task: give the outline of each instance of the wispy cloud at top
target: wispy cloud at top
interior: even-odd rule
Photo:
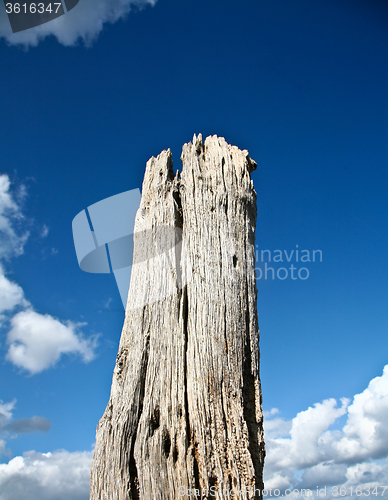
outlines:
[[[4,38],[9,45],[36,46],[48,36],[55,36],[58,42],[66,46],[73,46],[81,42],[88,47],[96,40],[103,29],[104,25],[108,23],[112,24],[124,18],[130,11],[133,7],[140,9],[149,5],[154,6],[157,0],[80,0],[78,5],[66,14],[52,21],[30,29],[13,34],[4,8],[3,2],[0,3],[0,38]]]

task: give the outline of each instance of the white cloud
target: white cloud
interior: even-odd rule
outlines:
[[[28,231],[20,234],[15,230],[15,226],[23,219],[23,215],[14,195],[11,191],[11,184],[8,176],[2,173],[0,176],[0,259],[8,259],[13,256],[17,256],[23,253],[24,249],[24,245],[28,237]],[[10,311],[19,305],[27,306],[28,304],[24,297],[24,293],[21,287],[7,278],[3,267],[0,262],[0,314],[6,311]]]
[[[273,408],[269,411],[264,411],[264,416],[265,418],[270,417],[274,415],[279,414],[279,409],[277,408]]]
[[[273,418],[269,419],[269,415],[264,414],[265,422],[265,429],[266,437],[276,438],[283,437],[287,437],[291,431],[292,423],[291,421],[286,421],[282,418],[278,417],[279,418]]]
[[[69,322],[63,323],[49,315],[43,315],[30,309],[18,313],[11,319],[11,329],[8,333],[7,340],[9,347],[6,358],[15,365],[28,371],[32,374],[38,373],[56,364],[63,354],[79,354],[85,363],[95,359],[94,350],[96,346],[96,338],[84,339],[80,330],[81,324]]]
[[[350,406],[348,400],[342,398],[340,407],[335,399],[326,400],[298,413],[292,421],[286,421],[278,416],[278,411],[266,412],[265,419],[265,438],[267,453],[264,471],[265,485],[266,489],[275,488],[282,490],[289,488],[313,488],[332,485],[343,485],[347,488],[361,484],[373,487],[379,484],[388,484],[388,432],[387,428],[388,416],[388,364],[381,375],[373,379],[362,393],[355,395]],[[344,414],[347,418],[342,430],[330,430],[330,426],[336,422]],[[372,459],[386,459],[383,463],[372,462]]]
[[[49,229],[47,225],[45,224],[43,224],[43,226],[41,230],[40,236],[42,237],[40,238],[45,238],[47,237],[49,233]]]
[[[0,428],[4,426],[6,422],[10,420],[12,417],[12,411],[16,403],[16,400],[11,401],[13,402],[8,403],[4,403],[0,399]]]
[[[25,190],[23,185],[19,193],[11,190],[10,178],[4,173],[0,177],[0,328],[9,323],[10,329],[7,335],[7,342],[8,346],[7,359],[18,367],[26,370],[32,374],[40,372],[54,365],[60,359],[63,354],[79,354],[84,362],[88,362],[94,359],[94,351],[96,347],[96,337],[84,338],[81,328],[86,323],[63,322],[49,315],[40,314],[34,311],[31,305],[25,298],[23,289],[16,283],[8,279],[1,261],[21,254],[28,234],[14,228],[24,219],[18,199],[25,197]],[[48,226],[43,226],[42,237],[48,234]],[[10,313],[15,314],[10,319]]]
[[[28,238],[29,234],[27,231],[20,234],[16,231],[15,227],[20,220],[24,218],[21,209],[16,200],[17,194],[11,192],[11,184],[8,175],[4,174],[0,174],[0,258],[3,259],[22,254],[24,250],[24,246]]]
[[[81,40],[86,46],[90,46],[97,38],[106,23],[112,24],[123,18],[128,14],[132,7],[142,8],[148,5],[154,6],[157,0],[80,0],[77,6],[63,16],[44,24],[28,30],[13,34],[11,30],[7,16],[4,10],[0,13],[0,38],[5,38],[8,44],[12,45],[35,46],[42,40],[51,35],[55,36],[58,42],[66,46],[74,46]],[[4,5],[0,7],[4,9]]]
[[[343,430],[344,436],[335,446],[336,449],[343,461],[353,460],[356,461],[363,460],[368,457],[377,458],[385,457],[388,453],[388,365],[384,367],[383,376],[374,378],[369,384],[368,388],[360,394],[355,396],[353,402],[348,411],[348,420]]]
[[[20,305],[26,307],[30,304],[25,300],[24,295],[23,289],[17,284],[9,280],[4,274],[3,268],[0,263],[0,313],[13,310],[16,306]]]
[[[13,500],[17,499],[44,500],[89,500],[89,478],[92,456],[92,452],[69,452],[62,450],[57,452],[43,454],[31,451],[10,460],[8,464],[0,464],[0,500]]]

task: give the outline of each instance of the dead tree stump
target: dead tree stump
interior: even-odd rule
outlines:
[[[110,400],[97,428],[96,443],[91,473],[91,500],[168,500],[202,498],[226,499],[232,497],[244,499],[260,498],[264,457],[262,402],[259,374],[259,335],[256,299],[255,260],[256,194],[249,174],[257,167],[246,150],[242,151],[216,136],[208,137],[204,144],[200,135],[182,147],[182,174],[174,175],[170,149],[147,161],[141,203],[136,217],[132,274],[125,319],[114,373]]]

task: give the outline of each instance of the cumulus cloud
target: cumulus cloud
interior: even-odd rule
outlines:
[[[96,337],[87,339],[83,338],[80,328],[85,324],[68,322],[63,323],[49,315],[43,315],[29,309],[18,313],[11,319],[11,328],[7,336],[9,347],[6,358],[15,365],[28,371],[32,374],[38,373],[56,364],[63,354],[79,354],[85,363],[94,359],[94,351],[97,341]]]
[[[6,342],[8,346],[7,359],[18,367],[27,371],[31,374],[35,374],[55,365],[64,354],[78,354],[85,363],[95,358],[94,352],[97,345],[97,336],[85,338],[81,329],[86,323],[76,323],[69,321],[61,321],[53,316],[37,313],[33,308],[29,301],[25,298],[23,289],[7,277],[2,261],[8,260],[12,257],[16,257],[22,253],[28,233],[22,231],[18,223],[24,219],[19,200],[26,196],[23,186],[18,193],[11,189],[11,184],[8,176],[3,173],[0,177],[0,327],[9,326]],[[43,225],[45,237],[48,233],[48,228]],[[27,424],[32,426],[38,425],[38,421]],[[20,428],[28,423],[20,423]]]
[[[10,460],[8,464],[0,464],[0,500],[12,500],[25,498],[29,500],[75,500],[89,500],[89,478],[92,456],[92,452],[69,452],[63,450],[44,454],[31,451]]]
[[[388,364],[384,369],[382,376],[374,378],[363,392],[354,396],[353,401],[342,399],[339,405],[335,399],[328,399],[300,412],[291,421],[287,421],[278,416],[278,411],[267,412],[265,416],[265,437],[267,454],[264,471],[265,489],[276,488],[284,492],[286,488],[312,488],[334,485],[344,485],[350,492],[350,486],[364,485],[372,487],[388,483],[388,433],[387,429],[388,415]],[[341,431],[329,429],[342,415],[346,415],[346,422]],[[385,459],[373,463],[372,459]]]
[[[376,458],[384,458],[388,453],[388,365],[384,369],[383,376],[374,378],[369,384],[367,389],[354,397],[353,404],[349,407],[348,414],[348,420],[343,430],[344,435],[340,441],[335,444],[336,451],[344,461],[357,461],[364,460],[369,457]]]
[[[106,23],[112,24],[125,17],[133,7],[140,9],[148,5],[154,6],[157,0],[80,0],[77,6],[66,14],[56,19],[44,24],[28,30],[13,34],[2,2],[0,2],[0,21],[0,38],[4,38],[9,45],[37,46],[39,42],[52,35],[55,36],[58,42],[66,46],[74,46],[80,41],[86,46],[90,46],[97,38]]]

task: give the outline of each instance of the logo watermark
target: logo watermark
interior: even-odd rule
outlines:
[[[247,486],[241,489],[227,487],[222,484],[218,486],[211,486],[203,489],[193,488],[186,488],[183,486],[178,486],[178,498],[210,498],[218,496],[218,498],[245,498],[249,495],[255,498],[266,498],[270,497],[281,498],[287,497],[298,498],[309,498],[328,497],[332,498],[351,497],[367,497],[372,495],[376,497],[383,497],[388,490],[388,486],[377,485],[369,486],[363,485],[322,487],[316,487],[316,489],[304,488],[299,489],[295,488],[284,489],[272,488],[262,490]]]
[[[296,245],[294,249],[290,250],[260,250],[256,244],[255,250],[256,272],[256,280],[273,280],[278,279],[282,281],[287,279],[304,281],[309,278],[310,274],[309,263],[323,262],[323,251],[318,249],[313,250],[303,249],[299,249],[299,245]],[[289,262],[292,265],[288,266]]]
[[[135,189],[107,198],[84,209],[74,218],[72,224],[74,244],[80,268],[85,272],[114,274],[124,308],[129,307],[134,309],[147,304],[151,304],[172,295],[182,288],[191,279],[191,267],[186,264],[187,257],[183,240],[182,228],[175,226],[148,226],[138,211],[141,198],[140,189]],[[134,276],[133,290],[131,303],[127,305],[127,299],[130,289],[131,275]],[[146,287],[138,286],[144,290],[142,294],[136,293],[137,285],[145,282],[150,284]],[[138,214],[138,226],[135,232],[135,219]]]
[[[56,0],[58,1],[40,0],[34,1],[26,0],[16,1],[4,0],[5,7],[10,23],[13,34],[14,33],[26,30],[48,22],[62,16],[75,7],[79,2],[79,0]]]
[[[191,280],[195,267],[194,263],[190,261],[182,228],[178,226],[149,226],[139,210],[141,198],[140,189],[135,189],[112,196],[94,204],[81,211],[72,222],[74,242],[79,265],[82,270],[91,273],[110,273],[114,275],[125,310],[129,292],[133,298],[128,306],[135,308],[150,304],[172,295],[183,288]],[[323,261],[323,254],[321,250],[300,249],[298,244],[291,250],[260,250],[256,244],[254,260],[252,252],[245,263],[239,268],[238,272],[252,278],[256,272],[256,280],[307,280],[310,275],[309,264]],[[232,269],[238,267],[237,251],[232,241],[224,241],[222,264],[230,267],[231,271],[230,276],[234,276]],[[218,250],[206,257],[206,269],[219,269],[220,263]],[[131,274],[134,274],[134,283],[131,284]],[[135,232],[135,218],[139,218]],[[148,287],[141,286],[143,282],[149,283]],[[142,294],[136,293],[137,289],[143,289]],[[133,285],[133,292],[128,291]]]

